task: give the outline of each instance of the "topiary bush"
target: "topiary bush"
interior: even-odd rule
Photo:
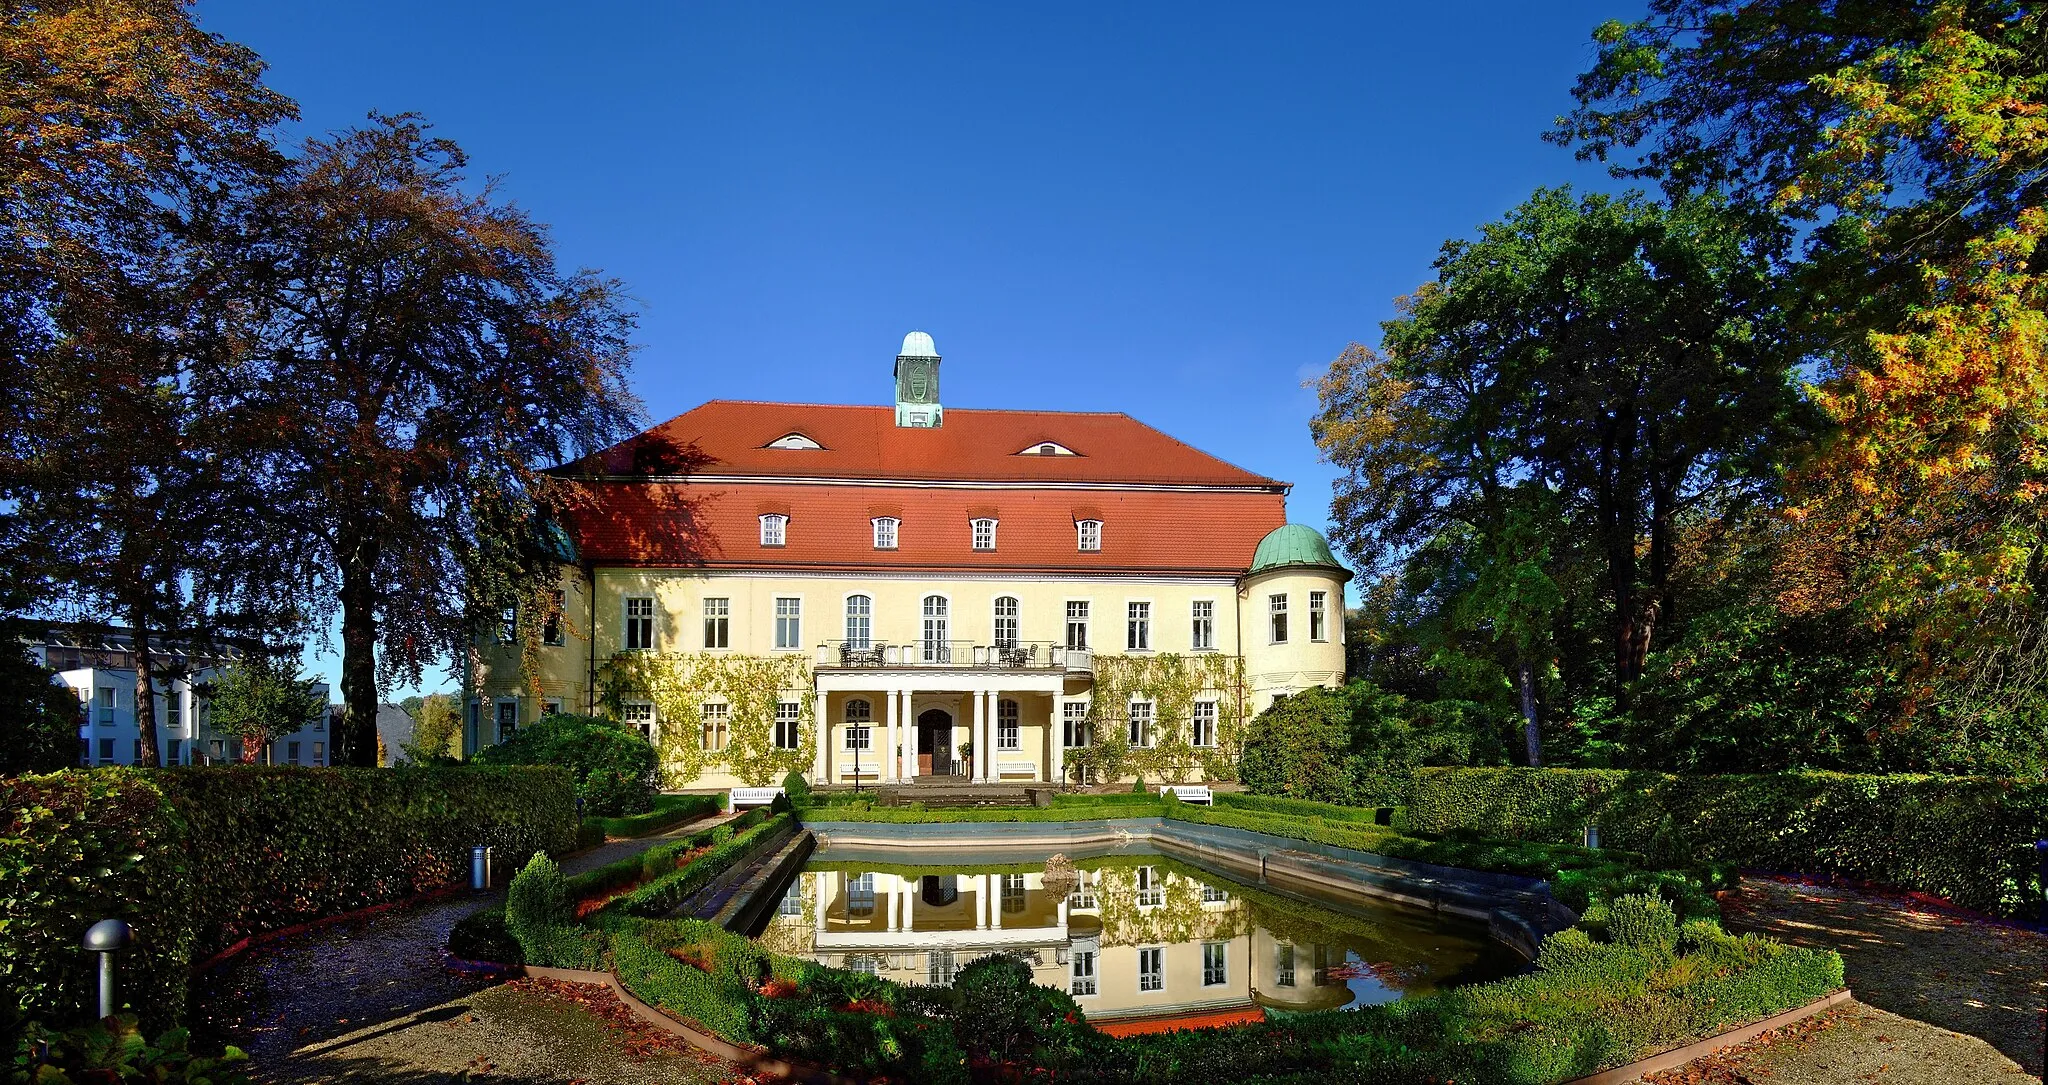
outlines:
[[[523,728],[499,744],[481,749],[474,758],[478,763],[500,765],[557,765],[568,769],[575,781],[576,795],[584,801],[584,815],[605,817],[644,813],[651,808],[656,791],[653,781],[658,757],[652,745],[634,729],[611,719],[578,715],[552,715]]]
[[[1333,803],[1349,802],[1353,794],[1353,775],[1347,763],[1351,745],[1350,709],[1342,697],[1333,691],[1315,688],[1282,698],[1250,722],[1240,763],[1240,780],[1253,793]]]
[[[813,796],[808,784],[801,772],[792,770],[784,777],[782,784],[784,795],[791,807],[798,810],[806,809],[812,804]]]

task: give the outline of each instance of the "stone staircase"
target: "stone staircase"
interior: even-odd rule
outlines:
[[[929,808],[986,807],[1025,807],[1049,805],[1054,788],[1048,785],[1014,783],[1008,784],[973,784],[956,777],[921,777],[909,782],[881,787],[880,805],[890,806],[917,803]]]

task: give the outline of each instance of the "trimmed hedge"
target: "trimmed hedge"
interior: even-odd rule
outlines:
[[[1109,802],[1090,801],[1110,796],[1075,796],[1058,798],[1052,807],[926,808],[916,803],[900,806],[876,806],[864,801],[815,805],[801,812],[807,820],[909,824],[940,822],[1067,822],[1160,816],[1166,809],[1165,802],[1155,795],[1114,797],[1127,801]]]
[[[472,845],[493,844],[501,861],[518,863],[537,850],[566,850],[574,841],[573,795],[566,772],[552,767],[403,767],[391,769],[329,769],[229,766],[158,770],[96,769],[0,779],[7,831],[0,839],[0,977],[12,997],[0,1000],[0,1014],[32,1017],[58,1028],[91,1017],[94,961],[77,946],[85,925],[99,918],[122,917],[138,929],[140,942],[122,961],[122,994],[151,1033],[182,1024],[190,964],[251,935],[466,881]]]
[[[653,808],[645,813],[610,817],[586,817],[584,825],[596,827],[599,842],[608,837],[628,838],[649,835],[700,817],[714,815],[723,811],[726,798],[725,794],[662,794],[653,798]]]
[[[1412,828],[1425,833],[1473,832],[1481,836],[1577,843],[1587,822],[1599,824],[1603,844],[1640,851],[1655,861],[1714,862],[1771,871],[1837,875],[1935,895],[1971,908],[2011,916],[2032,915],[2043,895],[2033,845],[2048,829],[2048,782],[1965,777],[1799,773],[1743,776],[1678,776],[1626,770],[1506,769],[1422,769],[1410,784],[1407,813]]]

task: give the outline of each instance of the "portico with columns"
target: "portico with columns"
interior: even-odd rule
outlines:
[[[1059,781],[1065,759],[1063,719],[1071,703],[1085,713],[1087,684],[1070,675],[1066,667],[928,667],[902,663],[896,666],[819,666],[816,672],[815,717],[821,724],[810,778],[821,784],[905,784],[922,779],[969,783]]]

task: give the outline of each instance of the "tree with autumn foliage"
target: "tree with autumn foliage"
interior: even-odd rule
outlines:
[[[337,758],[361,765],[373,758],[379,677],[417,682],[426,666],[459,650],[483,619],[553,586],[557,566],[546,541],[565,493],[545,471],[633,433],[640,408],[625,384],[633,322],[617,284],[592,272],[561,269],[544,229],[487,185],[469,186],[463,152],[415,116],[375,116],[363,127],[308,141],[258,207],[250,228],[248,272],[260,311],[246,372],[254,390],[241,417],[280,436],[265,466],[285,520],[313,553],[310,609],[340,615],[345,726],[336,738]]]

